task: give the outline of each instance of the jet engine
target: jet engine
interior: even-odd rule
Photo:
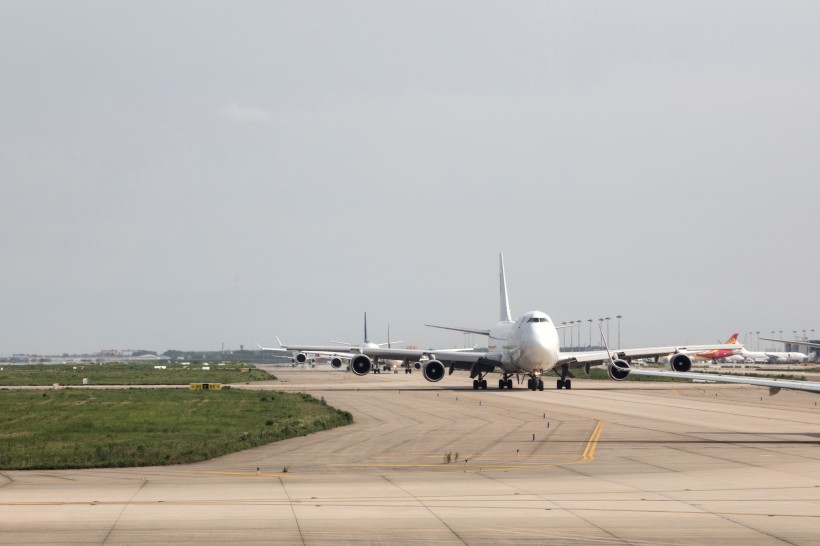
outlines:
[[[305,363],[307,360],[307,355],[301,352],[296,354],[295,359],[297,363]]]
[[[692,364],[691,358],[687,355],[682,353],[678,353],[670,356],[668,364],[670,369],[677,372],[690,372]]]
[[[627,361],[619,359],[615,359],[612,363],[607,366],[608,375],[612,380],[621,381],[627,379],[631,371],[629,364]]]
[[[425,379],[431,382],[438,382],[445,376],[445,367],[439,360],[429,360],[423,365],[422,372]]]
[[[339,357],[333,357],[330,362],[331,366],[335,369],[337,369],[341,368],[343,364],[343,360]]]
[[[372,362],[368,356],[360,354],[353,358],[350,362],[350,370],[355,374],[361,376],[368,374],[372,368]]]
[[[417,370],[420,370],[422,366],[422,364],[421,363],[417,361],[418,362],[413,363],[413,367]]]

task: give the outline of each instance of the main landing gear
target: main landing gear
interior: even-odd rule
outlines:
[[[503,390],[504,388],[511,389],[514,387],[512,381],[511,376],[507,374],[503,374],[503,378],[499,379],[498,386],[499,390]]]
[[[529,377],[527,384],[529,389],[534,391],[536,390],[543,391],[544,387],[543,380],[539,379],[535,377]]]
[[[480,389],[485,390],[487,389],[487,383],[486,379],[474,379],[473,382],[473,389],[476,390]]]
[[[561,373],[561,378],[557,380],[556,388],[560,390],[561,389],[567,389],[567,390],[571,389],[571,381],[569,378],[569,368],[566,364],[562,366]]]

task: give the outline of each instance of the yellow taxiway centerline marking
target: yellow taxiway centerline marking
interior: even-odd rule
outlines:
[[[589,462],[594,460],[594,455],[597,444],[604,427],[605,421],[598,421],[598,422],[588,441],[582,457],[582,462]]]

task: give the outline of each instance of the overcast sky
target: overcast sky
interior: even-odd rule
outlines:
[[[498,251],[504,251],[513,316],[538,308],[558,322],[622,314],[622,346],[715,342],[734,332],[819,330],[820,221],[820,4],[812,1],[552,2],[385,2],[25,1],[0,3],[0,353],[92,352],[102,349],[213,349],[289,342],[360,341],[362,313],[367,310],[372,342],[392,337],[424,347],[463,345],[465,336],[423,327],[425,322],[487,329],[498,320]]]

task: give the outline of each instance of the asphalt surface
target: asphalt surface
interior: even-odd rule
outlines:
[[[572,391],[550,390],[555,381],[547,381],[544,393],[524,389],[473,391],[468,377],[457,373],[437,384],[426,383],[419,374],[381,374],[359,378],[344,372],[275,369],[280,381],[251,388],[306,391],[354,414],[353,425],[264,446],[198,464],[151,468],[0,472],[0,544],[159,543],[402,544],[672,544],[815,545],[820,543],[820,395],[784,391],[770,398],[767,389],[745,386],[574,380]]]

